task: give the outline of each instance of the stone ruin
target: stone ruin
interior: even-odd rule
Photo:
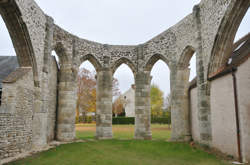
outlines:
[[[211,146],[213,140],[212,135],[211,105],[210,76],[217,72],[221,67],[225,66],[231,54],[234,38],[241,21],[250,6],[250,0],[203,0],[193,8],[193,12],[187,16],[178,23],[149,41],[139,45],[124,46],[103,44],[86,40],[69,33],[54,23],[54,19],[45,14],[33,0],[0,0],[0,13],[5,22],[14,46],[20,67],[9,75],[3,82],[2,104],[0,108],[0,159],[12,157],[20,153],[43,147],[47,145],[54,139],[61,141],[73,141],[75,137],[76,79],[80,64],[86,60],[90,61],[94,66],[97,72],[97,109],[96,138],[101,139],[112,139],[112,82],[113,74],[118,67],[124,63],[128,65],[134,73],[135,81],[135,139],[151,139],[150,118],[150,85],[151,81],[150,72],[154,64],[160,59],[167,63],[171,73],[170,80],[171,89],[172,123],[171,141],[190,141],[193,137],[190,124],[189,76],[191,70],[187,67],[192,56],[196,52],[197,84],[197,127],[199,134],[198,144]],[[56,52],[59,57],[60,65],[59,69],[51,54],[52,50]],[[245,160],[249,160],[250,151],[242,151]]]

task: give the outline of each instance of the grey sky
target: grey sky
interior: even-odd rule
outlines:
[[[102,43],[118,45],[131,45],[143,43],[149,40],[160,33],[164,31],[178,22],[191,12],[194,5],[199,3],[200,0],[142,0],[74,0],[70,1],[62,0],[36,0],[36,1],[43,11],[54,18],[56,24],[57,24],[68,31],[82,38]],[[151,74],[153,76],[152,83],[158,84],[165,94],[169,92],[169,72],[167,66],[164,62],[160,61],[153,67]],[[134,78],[132,72],[126,65],[122,65],[113,76],[119,79],[120,87],[122,92],[126,91],[134,82]],[[0,55],[14,55],[15,53],[7,31],[2,20],[0,18]],[[237,35],[237,39],[249,32],[250,26],[250,14],[248,12],[244,19]],[[193,57],[191,61],[191,76],[195,76],[195,61]],[[84,67],[91,69],[90,63],[85,63]]]

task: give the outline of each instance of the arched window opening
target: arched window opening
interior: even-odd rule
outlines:
[[[16,53],[9,34],[8,29],[7,29],[3,20],[0,14],[0,28],[1,26],[0,35],[1,42],[0,47],[0,56],[16,56]]]
[[[250,19],[249,21],[250,17],[250,10],[249,8],[243,19],[238,29],[235,37],[234,42],[238,41],[239,39],[243,37],[248,33],[250,32]]]
[[[244,58],[246,55],[247,57],[250,52],[249,46],[250,44],[250,29],[249,31],[250,24],[249,20],[250,16],[250,11],[248,8],[248,10],[243,18],[237,31],[234,39],[234,43],[232,53],[227,61],[227,65],[233,65],[237,63],[237,62],[240,58]]]
[[[60,69],[60,60],[58,56],[55,51],[52,51],[52,55],[54,58],[54,59],[56,62],[58,69]]]
[[[76,137],[82,139],[90,138],[94,138],[96,130],[96,123],[95,125],[96,119],[95,117],[96,113],[96,72],[95,68],[90,61],[86,60],[80,65],[78,74],[77,79],[77,95],[76,116]]]
[[[128,65],[124,64],[123,64],[118,67],[113,76],[113,102],[112,106],[113,120],[113,130],[114,138],[126,138],[132,139],[134,136],[134,128],[135,106],[135,86],[134,75],[132,71]],[[122,120],[124,120],[126,125],[119,125],[120,122],[121,124],[122,118],[126,118]],[[121,129],[121,127],[125,127],[128,129]]]
[[[1,40],[0,48],[0,107],[2,103],[2,93],[3,89],[2,82],[5,78],[19,66],[15,51],[14,47],[7,28],[1,16],[0,14],[0,42]]]
[[[155,139],[169,139],[171,131],[170,126],[171,111],[170,98],[171,93],[170,86],[170,71],[167,64],[163,61],[162,60],[158,60],[153,66],[151,73],[152,78],[151,83],[151,90],[150,94],[151,104],[151,120],[152,138]]]
[[[191,81],[195,78],[196,78],[197,75],[196,70],[196,54],[195,52],[190,60],[189,65],[190,72],[189,81]]]

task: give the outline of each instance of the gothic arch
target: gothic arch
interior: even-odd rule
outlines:
[[[212,53],[210,59],[208,71],[208,76],[213,73],[221,67],[223,67],[227,62],[227,60],[230,56],[232,51],[234,38],[242,20],[248,9],[250,5],[250,1],[246,0],[238,0],[230,3],[229,6],[221,23],[216,37],[214,43]]]
[[[16,54],[18,61],[20,67],[32,67],[34,80],[34,85],[38,87],[39,87],[39,82],[37,66],[36,59],[33,48],[31,40],[29,34],[27,26],[22,17],[22,14],[18,6],[15,1],[10,1],[6,0],[8,1],[0,1],[0,13],[5,23],[11,38]]]
[[[195,49],[191,46],[186,46],[182,53],[180,58],[178,62],[178,67],[185,68],[187,68],[189,65],[189,63],[191,59],[195,52]]]
[[[82,56],[80,59],[81,63],[83,63],[83,62],[88,60],[95,68],[96,72],[97,71],[101,69],[101,64],[100,63],[95,56],[91,54],[89,54]]]
[[[60,65],[63,64],[67,63],[69,62],[69,58],[67,54],[67,51],[62,42],[58,42],[58,44],[57,42],[53,50],[55,51],[58,56],[60,61]]]
[[[169,68],[169,62],[163,55],[159,54],[154,54],[154,55],[150,57],[146,64],[144,69],[147,71],[151,72],[152,69],[155,63],[159,60],[160,60],[164,61],[167,65]]]
[[[133,63],[134,62],[132,62],[128,59],[124,57],[121,58],[114,62],[113,66],[112,67],[111,66],[113,75],[117,69],[123,64],[126,64],[132,71],[135,76],[136,71],[136,67],[135,66]]]

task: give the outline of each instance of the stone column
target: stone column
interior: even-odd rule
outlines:
[[[72,72],[72,68],[70,64],[66,64],[60,67],[60,74],[58,87],[59,93],[58,99],[58,104],[57,125],[57,139],[60,141],[70,141],[74,140],[75,136],[75,128],[76,98],[76,89],[77,89],[75,81],[73,79],[74,77]]]
[[[200,139],[200,143],[206,145],[210,145],[212,140],[212,135],[211,120],[210,101],[210,83],[208,82],[201,84],[199,80],[198,81],[197,85],[198,87],[198,115],[199,123]]]
[[[210,99],[210,84],[208,80],[207,79],[207,70],[208,66],[204,63],[206,55],[205,54],[203,49],[201,27],[201,18],[200,7],[201,6],[197,5],[193,8],[193,17],[195,21],[196,25],[197,32],[196,37],[196,41],[198,45],[196,52],[197,60],[196,59],[197,79],[198,99],[198,113],[199,125],[200,137],[200,141],[199,143],[206,145],[210,145],[212,141],[212,135],[211,120]]]
[[[151,115],[150,86],[152,77],[150,76],[150,72],[145,72],[140,72],[136,74],[135,79],[135,86],[136,84],[135,93],[135,133],[134,138],[137,139],[152,139],[151,126]]]
[[[34,109],[32,125],[33,138],[32,139],[32,148],[35,149],[40,148],[47,145],[47,128],[48,108],[47,110],[45,105],[45,101],[42,100],[41,88],[37,87],[34,87],[35,98],[34,103]],[[47,85],[45,84],[44,84],[45,86]]]
[[[112,132],[112,71],[109,69],[105,69],[103,70],[97,71],[97,88],[96,117],[96,138],[99,139],[111,139],[113,135]]]
[[[171,69],[171,89],[172,87],[171,94],[171,121],[172,125],[171,138],[172,141],[189,141],[191,138],[190,126],[189,105],[188,89],[189,87],[189,79],[190,69],[186,68],[187,69]]]

